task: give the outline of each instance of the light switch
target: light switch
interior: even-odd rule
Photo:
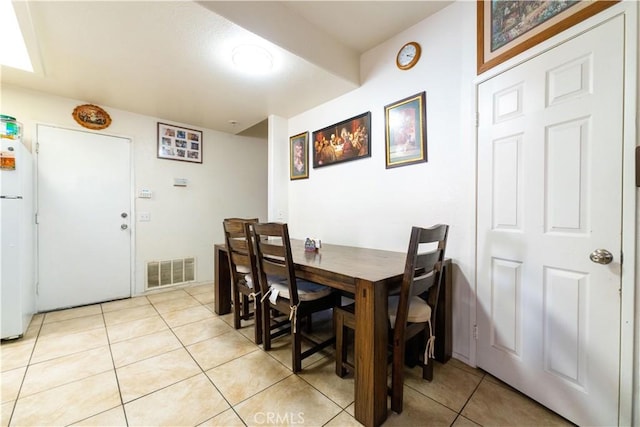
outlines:
[[[186,178],[174,178],[174,186],[185,187],[186,187],[188,182]]]

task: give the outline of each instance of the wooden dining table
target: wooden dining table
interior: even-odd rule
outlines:
[[[388,320],[387,300],[389,290],[400,286],[404,269],[406,253],[339,245],[325,244],[315,252],[304,251],[304,240],[291,239],[292,252],[297,277],[326,285],[353,295],[356,309],[355,356],[355,419],[367,427],[378,427],[387,419],[387,370]],[[451,357],[451,287],[450,260],[446,260],[443,272],[443,285],[441,289],[436,320],[436,359],[444,363]],[[214,244],[214,274],[215,310],[216,314],[227,314],[231,307],[231,287],[227,252],[224,244]]]

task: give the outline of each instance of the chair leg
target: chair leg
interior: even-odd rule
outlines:
[[[263,324],[262,309],[261,305],[259,301],[254,301],[254,322],[255,320],[254,326],[255,342],[257,345],[262,344],[263,340]],[[255,296],[254,299],[259,297]]]
[[[304,329],[305,333],[310,334],[312,333],[312,316],[313,315],[309,314],[305,317],[304,325]]]
[[[291,335],[292,339],[292,368],[294,373],[300,372],[302,370],[301,345],[302,340],[301,335],[301,331],[293,332],[293,325],[292,327],[292,331]]]
[[[242,294],[242,317],[245,319],[249,318],[248,317],[250,312],[249,308],[249,304],[250,304],[248,296],[244,294]]]
[[[424,354],[424,358],[422,368],[423,366],[423,371],[422,376],[424,380],[431,381],[433,380],[434,361],[433,359],[429,360],[426,347],[428,340],[431,336],[429,330],[425,329],[422,335],[423,340],[423,344],[421,348],[423,349]]]
[[[271,349],[271,308],[268,303],[262,306],[262,316],[263,320],[262,324],[263,334],[263,348],[266,352]]]
[[[346,370],[344,367],[344,360],[346,359],[347,349],[347,345],[346,340],[347,330],[344,326],[343,316],[342,312],[338,310],[334,310],[334,317],[336,344],[335,342],[336,348],[335,354],[336,360],[335,369],[336,375],[343,378],[346,374]]]
[[[241,298],[240,293],[236,290],[238,289],[233,289],[233,304],[234,324],[234,328],[236,329],[240,329],[241,327],[241,322],[240,318],[241,314],[240,312],[242,303],[241,302]]]
[[[423,364],[423,371],[422,376],[424,380],[431,381],[433,380],[434,360],[432,359],[428,360],[428,364]]]
[[[412,368],[419,364],[420,362],[421,351],[424,351],[424,344],[426,341],[426,336],[422,336],[425,334],[418,334],[412,338],[407,341],[405,347],[405,365]]]
[[[391,403],[391,409],[395,412],[399,414],[402,412],[403,406],[403,394],[404,372],[404,349],[405,343],[403,342],[398,343],[394,342],[393,354],[392,371]]]

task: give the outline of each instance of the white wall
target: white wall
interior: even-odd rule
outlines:
[[[285,222],[285,213],[287,212],[288,196],[289,160],[288,148],[287,129],[288,124],[287,120],[278,116],[272,115],[268,117],[269,140],[284,141],[284,144],[269,144],[268,156],[269,158],[268,208],[268,221]],[[283,145],[287,151],[287,156],[283,155],[282,149]]]
[[[476,74],[475,53],[475,2],[459,2],[366,53],[361,58],[362,86],[346,95],[289,119],[288,133],[269,140],[279,151],[282,159],[288,159],[288,137],[306,131],[312,132],[365,112],[371,111],[371,157],[310,170],[309,179],[289,182],[288,175],[281,184],[288,187],[288,210],[285,215],[292,237],[301,238],[314,235],[326,242],[401,251],[406,251],[411,225],[429,226],[438,223],[448,223],[450,227],[447,255],[455,262],[453,327],[455,331],[453,347],[456,357],[467,361],[470,355],[470,310],[475,238],[474,233],[475,203],[474,180],[475,158],[473,80]],[[428,163],[385,169],[384,106],[426,90]],[[401,71],[395,65],[396,53],[403,44],[413,40],[421,44],[423,56],[413,70]]]
[[[101,105],[112,117],[112,125],[100,133],[131,138],[132,152],[134,195],[141,189],[150,189],[154,193],[152,199],[135,199],[134,210],[150,213],[151,222],[135,222],[135,277],[134,294],[145,292],[145,266],[148,261],[196,256],[197,266],[197,282],[211,282],[213,278],[213,244],[223,242],[222,222],[225,217],[252,217],[267,218],[267,143],[265,139],[241,137],[183,123],[176,123],[159,118],[135,114]],[[64,98],[4,85],[1,87],[0,112],[17,118],[25,127],[25,143],[32,145],[37,123],[42,123],[73,129],[84,129],[73,120],[71,113],[76,106],[88,102]],[[197,164],[156,158],[158,121],[203,130],[203,164]],[[173,187],[173,178],[187,178],[187,188]]]
[[[288,137],[306,131],[312,132],[367,111],[372,111],[372,157],[312,170],[308,180],[291,181],[280,178],[288,189],[288,209],[284,216],[293,237],[317,236],[326,242],[400,250],[406,250],[410,225],[446,222],[452,226],[447,254],[457,266],[454,277],[454,356],[464,361],[475,360],[475,349],[470,338],[474,300],[475,260],[475,85],[480,78],[476,76],[476,44],[475,2],[462,0],[366,53],[362,58],[362,86],[350,93],[290,119],[287,134],[270,135],[269,143],[282,159],[288,159]],[[384,132],[384,105],[422,91],[427,91],[428,163],[385,170]],[[625,318],[626,328],[635,321],[635,333],[626,334],[625,348],[632,346],[633,369],[624,369],[623,375],[632,375],[634,387],[631,397],[625,387],[623,403],[637,402],[640,395],[640,276],[630,278],[635,282],[635,304],[632,291],[624,304],[632,314]],[[403,72],[395,68],[395,55],[400,46],[411,40],[419,41],[423,51],[421,61],[411,70]],[[628,24],[637,39],[637,23],[640,10],[631,0],[607,10],[606,16],[629,9]],[[637,253],[636,265],[640,265],[640,250],[635,242],[629,253]],[[631,63],[628,69],[629,75],[637,75],[637,64]],[[639,224],[640,201],[631,201],[637,207],[635,217]],[[637,117],[635,122],[640,123],[640,109],[630,105]],[[570,31],[573,35],[589,23],[585,22]],[[270,200],[270,205],[283,206],[284,200]],[[640,421],[640,410],[636,404],[635,423]],[[627,160],[628,169],[633,170],[633,161]],[[545,47],[541,45],[534,50],[539,52]],[[640,84],[629,85],[638,90]],[[640,232],[638,224],[635,241]],[[629,264],[627,271],[635,269]],[[626,289],[634,284],[627,282]]]

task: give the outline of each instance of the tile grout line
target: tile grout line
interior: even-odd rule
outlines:
[[[119,381],[117,373],[117,369],[115,366],[115,361],[113,358],[113,354],[111,351],[111,344],[107,333],[107,337],[109,341],[109,346],[114,367],[114,373],[115,373],[121,400],[123,412],[128,426],[129,424],[125,408],[125,403],[123,399]],[[196,374],[167,385],[151,392],[140,396],[127,402],[127,404],[138,400],[142,398],[150,395],[154,393],[172,386],[181,382],[188,379],[195,377],[200,374]],[[165,324],[178,341],[184,348],[184,346],[177,336],[175,334],[162,315],[157,309],[153,303],[146,296],[142,296],[146,298],[150,305],[156,312],[156,313]],[[153,358],[159,356],[157,355],[141,359],[126,365],[120,367],[127,366],[135,363]],[[154,334],[152,333],[148,334],[142,335],[140,336],[142,337]],[[171,350],[161,354],[165,354],[176,350]],[[134,319],[129,321],[130,322],[142,319]],[[129,323],[127,322],[123,322],[120,324]],[[113,311],[119,311],[118,309]],[[120,342],[128,341],[124,340]],[[184,349],[189,353],[188,350]],[[140,337],[135,337],[134,339]],[[201,369],[199,365],[197,366]]]
[[[454,422],[460,417],[461,417],[467,418],[462,415],[462,413],[479,388],[483,381],[485,381],[486,377],[486,373],[483,375],[481,379],[468,397],[458,413]],[[481,425],[483,425],[470,418],[469,417],[468,419],[477,424]]]
[[[192,359],[200,369],[201,373],[204,373],[212,384],[220,394],[237,416],[244,422],[237,412],[234,406],[230,404],[226,397],[222,393],[215,384],[208,376],[202,367],[188,350],[182,342],[177,336],[162,314],[158,311],[156,307],[152,302],[147,299],[148,303],[153,307],[157,314],[176,338],[180,344],[187,352]],[[125,417],[125,421],[128,423],[126,412],[124,409],[124,402],[122,396],[122,391],[120,387],[120,382],[118,378],[117,372],[117,368],[115,366],[115,360],[112,351],[112,343],[108,333],[108,329],[106,324],[105,313],[100,304],[100,311],[102,318],[106,334],[112,363],[112,368],[114,373],[116,377],[122,410]],[[297,376],[301,380],[337,406],[340,410],[336,416],[343,412],[346,412],[346,408],[344,408],[304,378],[296,373],[290,372],[288,375],[272,384],[260,392],[267,390],[272,387],[288,378],[293,375]],[[198,374],[181,380],[144,395],[132,400],[133,401],[137,400],[143,397],[176,384],[190,378],[197,376]],[[288,369],[288,365],[285,364],[277,358],[270,352],[264,352],[267,354],[275,361],[282,365]],[[309,365],[308,368],[314,365],[321,363],[323,360],[328,358],[330,356],[324,355],[321,359],[314,362]],[[250,339],[239,331],[234,329],[233,331],[243,338],[251,341]],[[259,393],[256,393],[238,402],[238,404],[244,402]],[[223,321],[228,325],[232,327],[218,315],[214,313],[212,313],[215,317]],[[39,329],[39,333],[44,323],[44,317],[43,320],[40,324]],[[99,414],[94,414],[84,419],[90,418]],[[228,361],[218,366],[221,366],[232,361]],[[206,305],[200,302],[199,306],[204,306]],[[114,408],[111,408],[104,411],[100,412],[101,413],[105,412]],[[35,343],[32,352],[32,356],[35,349]],[[259,345],[255,351],[260,350]],[[60,321],[67,320],[74,320],[72,319],[64,319]],[[23,382],[26,376],[26,372],[25,371],[25,377],[23,377]],[[221,414],[216,414],[213,418]],[[135,319],[131,321],[139,320],[140,319]],[[128,322],[122,322],[123,324]],[[195,323],[194,321],[189,323]],[[178,326],[184,326],[183,324]],[[291,345],[288,342],[287,345]],[[330,422],[330,420],[326,422]]]
[[[298,373],[291,372],[291,374],[268,387],[265,390],[284,380],[292,375],[294,375],[304,382],[319,393],[324,397],[336,405],[340,410],[338,413],[324,424],[325,425],[338,416],[343,412],[347,413],[351,418],[352,416],[346,412],[346,408],[354,403],[351,401],[347,406],[347,407],[343,407],[337,402],[320,390]],[[324,355],[323,351],[321,351],[317,354],[321,354],[324,356],[318,360],[311,363],[306,367],[309,368],[314,365],[318,364],[324,360],[330,358],[330,355]],[[271,352],[265,351],[268,355],[288,369],[290,369],[289,366],[285,364],[273,355]],[[287,344],[292,346],[292,343]]]
[[[212,385],[231,409],[246,426],[246,424],[235,410],[228,400],[211,379],[206,373],[203,368],[189,351],[184,344],[176,334],[172,327],[168,323],[152,302],[150,302],[162,320],[167,326],[171,332],[178,341],[182,347],[200,370],[201,372],[193,376],[181,380],[160,389],[161,390],[191,378],[193,378],[202,374]],[[201,422],[201,424],[218,416],[227,411],[225,410]],[[201,306],[205,306],[200,301],[194,298]],[[156,390],[148,394],[156,393],[159,390]],[[185,291],[189,296],[193,298],[192,295]],[[137,399],[144,397],[145,396],[141,396]],[[190,323],[196,323],[195,321]],[[183,324],[178,326],[184,326]]]
[[[301,377],[295,373],[291,371],[289,374],[265,388],[251,395],[246,397],[240,401],[235,404],[237,405],[231,405],[226,398],[213,382],[213,380],[207,376],[214,386],[220,393],[230,406],[233,411],[244,424],[247,425],[244,419],[240,416],[236,410],[235,406],[247,401],[252,398],[259,394],[264,392],[282,382],[290,377],[295,376],[302,380],[309,385],[315,390],[319,391],[323,396],[328,397],[314,387]],[[275,361],[283,366],[288,369],[290,369],[288,366],[278,359],[269,351],[265,351],[257,344],[248,337],[238,330],[235,329],[233,325],[220,318],[223,317],[214,313],[212,314],[224,322],[232,328],[233,328],[233,332],[250,341],[255,345],[256,345],[257,349],[246,354],[254,353],[259,350],[261,350]],[[222,366],[229,363],[233,361],[232,359],[213,368],[212,369]],[[339,407],[333,400],[329,399]],[[242,324],[241,327],[242,330]]]
[[[207,379],[220,395],[225,402],[229,405],[229,409],[225,409],[225,410],[201,422],[200,424],[207,422],[224,413],[230,409],[238,418],[245,426],[247,425],[226,397],[205,371],[195,358],[176,334],[173,329],[160,314],[160,316],[167,325],[180,344],[202,372]],[[200,303],[200,307],[201,306],[209,310],[209,308],[199,300],[192,295],[187,292],[190,296]],[[210,312],[214,317],[218,319],[221,317],[214,312]],[[190,323],[185,323],[184,325],[175,326],[178,327],[187,325]],[[217,336],[221,336],[225,334],[221,334]],[[220,366],[225,365],[224,364],[218,365]],[[191,323],[196,323],[197,321]]]
[[[113,355],[111,339],[109,335],[108,327],[107,326],[105,317],[105,313],[101,303],[100,307],[105,325],[105,333],[106,333],[109,350],[114,375],[116,379],[116,383],[118,388],[118,392],[120,399],[121,406],[126,426],[130,426],[129,425],[127,414],[124,405],[120,383],[120,381],[118,377],[118,373],[115,364],[115,360]]]
[[[17,406],[24,383],[27,374],[31,365],[31,361],[33,357],[35,350],[40,334],[42,327],[44,323],[44,319],[46,314],[42,315],[42,321],[39,326],[34,341],[33,347],[29,356],[29,358],[25,367],[25,371],[21,381],[19,389],[12,407],[7,426],[11,426],[11,422],[15,414],[15,410]],[[27,333],[29,328],[27,327]]]
[[[484,378],[485,373],[480,376],[476,375],[459,367],[455,366],[450,367],[473,376],[481,378],[480,380],[471,392],[467,398],[459,411],[425,394],[418,389],[410,385],[405,383],[405,386],[414,391],[427,398],[459,415],[475,392]],[[438,362],[442,367],[445,363]],[[406,379],[406,372],[405,377]]]
[[[118,379],[117,372],[115,368],[115,363],[113,358],[113,354],[111,350],[111,342],[109,337],[108,330],[106,322],[104,315],[105,313],[102,306],[102,303],[97,303],[93,305],[99,305],[104,325],[105,330],[105,334],[107,338],[107,345],[109,348],[109,352],[112,364],[112,371],[116,379],[116,384],[118,388],[118,393],[120,397],[120,405],[105,410],[73,422],[75,424],[89,419],[114,409],[118,407],[121,407],[123,414],[125,418],[125,422],[127,426],[129,425],[124,407],[120,385]],[[87,377],[82,379],[89,378],[93,376],[99,375],[103,373],[109,371],[105,371]],[[81,381],[81,379],[75,381]],[[77,318],[84,317],[81,316]]]
[[[42,319],[38,324],[37,331],[33,346],[31,349],[27,363],[24,367],[26,372],[23,374],[17,394],[12,406],[7,425],[10,426],[15,415],[15,411],[18,402],[21,398],[20,394],[24,385],[29,368],[36,364],[36,363],[32,363],[38,341],[42,338],[41,333],[44,326],[47,314],[60,311],[61,310],[54,310],[54,311],[42,313]],[[124,416],[128,426],[127,416],[124,407],[124,403],[120,386],[120,381],[118,380],[117,369],[115,366],[115,362],[111,348],[112,343],[109,337],[107,323],[106,325],[105,313],[102,307],[102,303],[96,303],[80,306],[82,307],[86,307],[94,305],[98,305],[100,310],[100,314],[102,321],[102,325],[99,327],[91,328],[84,330],[72,332],[68,332],[62,335],[70,333],[78,333],[103,328],[107,339],[107,344],[109,348],[112,365],[112,370],[115,376],[121,403],[119,406],[122,408]],[[64,355],[41,361],[37,363],[44,363],[57,359],[91,350],[90,348],[89,350],[77,351]],[[175,334],[162,315],[157,309],[153,303],[147,299],[148,302],[154,309],[159,316],[175,336]],[[87,377],[55,386],[54,388],[60,387],[87,378],[109,372],[107,369],[106,371],[91,375]],[[113,409],[118,406],[115,406],[82,419],[73,421],[75,423],[85,420]],[[66,319],[62,319],[51,322],[50,324],[79,319],[90,315],[84,315]],[[184,380],[193,377],[189,377],[170,385],[173,385]],[[113,312],[126,309],[127,308],[122,308],[122,309],[110,311]],[[63,310],[73,309],[77,307],[71,307]],[[182,346],[185,347],[180,340],[176,337]],[[52,389],[42,390],[36,394]],[[169,385],[160,389],[159,390],[169,387]],[[185,292],[188,296],[193,296]],[[200,305],[204,305],[199,301],[198,301]],[[198,363],[198,367],[202,370],[202,369]],[[136,400],[144,396],[139,396]],[[19,369],[22,367],[14,368],[15,369]],[[122,322],[123,324],[128,322]]]
[[[247,397],[234,405],[231,404],[227,398],[199,364],[184,345],[186,350],[203,372],[205,376],[218,392],[229,406],[229,407],[236,415],[241,422],[246,426],[248,425],[236,410],[235,406],[253,397],[259,393],[276,384],[273,384],[265,389]],[[250,341],[257,347],[256,350],[250,352],[240,357],[242,357],[260,350],[259,345],[252,341],[237,330],[231,325],[221,318],[221,316],[212,311],[212,315],[232,328],[232,331],[221,334],[220,336],[234,332],[237,334]],[[210,369],[213,369],[222,366],[231,362],[236,359],[232,359]],[[219,414],[214,415],[214,417],[208,419],[207,421],[212,419],[226,411],[224,411]],[[201,303],[201,305],[208,309],[205,304]],[[275,383],[283,381],[281,380]]]

